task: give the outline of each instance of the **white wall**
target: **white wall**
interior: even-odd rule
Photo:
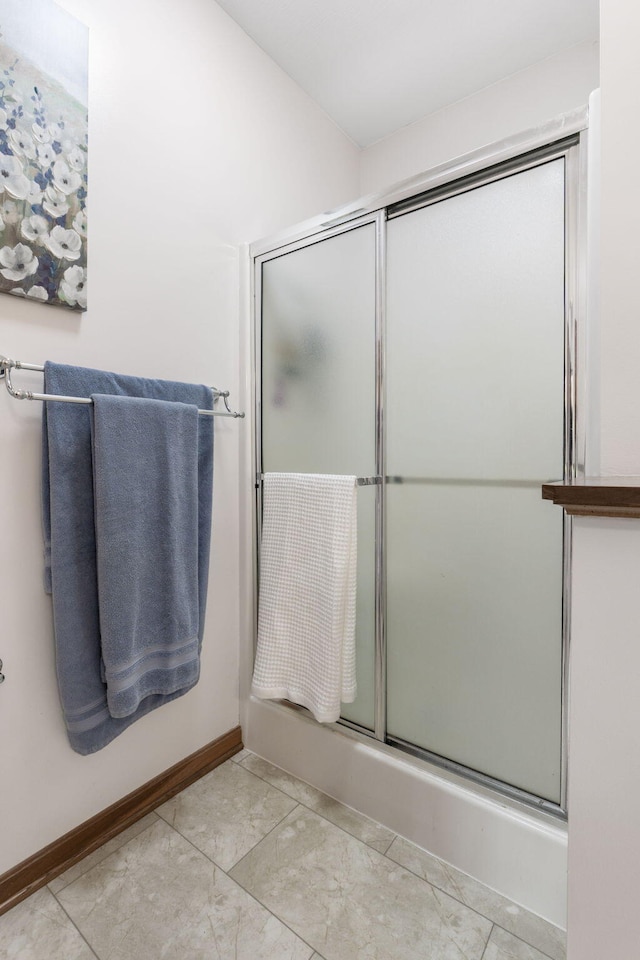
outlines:
[[[145,375],[205,382],[232,389],[232,402],[244,403],[239,393],[238,244],[350,200],[358,191],[358,151],[314,104],[246,37],[212,0],[62,0],[67,9],[91,27],[89,309],[85,315],[0,296],[0,353],[36,363],[49,359]],[[55,682],[50,604],[42,589],[39,502],[40,404],[14,401],[1,391],[0,408],[3,465],[0,471],[0,611],[0,654],[7,680],[0,688],[1,785],[0,873],[239,723],[238,688],[239,555],[238,539],[239,447],[247,422],[217,420],[212,564],[201,682],[190,694],[146,716],[98,754],[83,758],[71,751],[63,728]],[[32,375],[19,381],[40,388],[42,378]]]
[[[574,527],[571,680],[569,819],[568,960],[595,960],[638,957],[640,938],[637,914],[640,885],[640,819],[637,811],[640,788],[639,730],[640,722],[638,687],[640,679],[640,650],[638,596],[640,577],[640,520],[577,518]]]
[[[640,8],[630,0],[601,0],[602,64],[602,180],[601,275],[602,321],[601,325],[602,383],[602,472],[609,475],[640,475],[640,381],[638,377],[638,359],[640,355],[640,325],[638,321],[640,298],[637,282],[638,258],[638,239],[640,228],[640,190],[638,186],[637,160],[640,137],[636,120],[640,111],[640,81],[637,52],[640,35]]]
[[[383,190],[390,185],[481,147],[529,129],[586,104],[590,93],[599,84],[598,43],[582,43],[561,54],[550,58],[503,80],[416,122],[365,149],[362,156],[360,195]]]
[[[638,594],[640,579],[640,520],[577,519],[574,531],[570,751],[569,917],[568,960],[599,960],[603,957],[628,958],[639,956],[640,932],[637,916],[640,885],[640,819],[638,812],[640,789],[640,696],[640,642]],[[640,140],[636,119],[640,111],[640,83],[637,52],[640,42],[640,7],[631,0],[601,0],[602,200],[600,237],[600,316],[601,474],[640,476],[640,290],[637,283],[640,224],[640,188],[636,171]]]

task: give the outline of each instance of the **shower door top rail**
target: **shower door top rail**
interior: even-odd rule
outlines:
[[[523,132],[492,143],[461,156],[453,164],[448,161],[431,168],[428,172],[400,181],[386,190],[372,193],[333,211],[313,217],[279,233],[257,240],[250,245],[250,254],[253,259],[268,258],[281,254],[286,248],[293,247],[309,238],[322,239],[346,227],[366,222],[377,213],[453,182],[521,156],[566,140],[588,129],[588,107],[585,105]]]

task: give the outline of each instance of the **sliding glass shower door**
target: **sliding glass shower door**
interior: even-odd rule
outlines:
[[[370,223],[294,250],[282,251],[262,264],[259,280],[262,308],[261,362],[262,412],[262,471],[372,476],[376,469],[376,225]],[[357,700],[343,706],[342,716],[366,729],[374,729],[374,647],[375,525],[376,487],[361,487],[358,499],[358,557],[356,650]]]
[[[540,500],[540,482],[563,476],[564,385],[564,161],[563,157],[422,207],[390,220],[387,230],[387,648],[387,728],[390,739],[408,743],[553,802],[560,802],[562,635],[562,516]]]
[[[356,474],[376,482],[358,490],[357,701],[343,707],[343,720],[366,733],[557,813],[565,804],[563,773],[567,541],[570,525],[541,498],[540,484],[575,471],[574,323],[570,310],[576,290],[577,135],[447,183],[438,173],[436,187],[364,213],[358,219],[267,250],[257,257],[258,342],[258,471]]]

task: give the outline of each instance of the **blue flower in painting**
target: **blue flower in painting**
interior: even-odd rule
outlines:
[[[34,255],[32,250],[26,245],[19,243],[13,247],[5,246],[0,249],[0,273],[7,279],[16,282],[23,280],[28,276],[32,275],[36,272],[38,265],[38,260]]]
[[[38,284],[43,286],[47,290],[50,299],[56,298],[57,290],[56,276],[57,270],[57,263],[44,246],[39,251],[39,264],[34,279]]]

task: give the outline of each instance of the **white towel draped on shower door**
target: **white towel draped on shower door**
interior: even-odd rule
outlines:
[[[285,699],[307,707],[319,722],[334,722],[340,717],[340,702],[353,702],[356,694],[355,665],[355,616],[357,545],[356,476],[270,473],[265,475],[263,490],[263,528],[261,545],[258,641],[252,688],[252,693],[260,698]]]

